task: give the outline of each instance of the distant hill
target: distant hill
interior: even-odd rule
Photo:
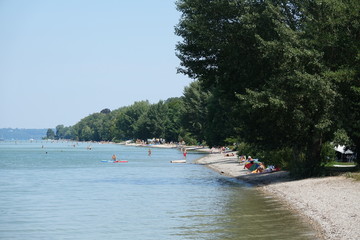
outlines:
[[[41,140],[44,136],[45,138],[48,129],[21,129],[15,128],[17,129],[7,128],[0,128],[0,140],[30,140],[28,139]]]

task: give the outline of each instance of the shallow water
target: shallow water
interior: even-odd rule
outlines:
[[[281,203],[260,193],[255,189],[242,184],[230,178],[223,177],[202,166],[194,164],[170,164],[170,160],[182,159],[182,153],[174,149],[152,149],[152,157],[147,156],[148,148],[123,146],[112,144],[91,144],[92,150],[87,150],[89,143],[54,142],[0,142],[0,239],[180,239],[196,239],[213,240],[236,239],[315,239],[314,233],[308,225],[301,222],[299,218],[282,206]],[[127,159],[128,163],[107,163],[100,160],[109,160],[114,152],[122,161]],[[190,162],[202,155],[189,153],[187,157]]]

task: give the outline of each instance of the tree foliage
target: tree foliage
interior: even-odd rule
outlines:
[[[168,141],[178,141],[179,135],[181,131],[181,118],[183,111],[183,102],[181,98],[169,98],[168,100],[159,102],[155,104],[151,104],[147,101],[136,102],[129,106],[120,108],[116,110],[109,112],[94,113],[86,117],[81,120],[71,128],[72,134],[72,138],[81,141],[120,141],[138,139],[146,140],[151,138],[162,138]],[[59,133],[63,131],[64,127],[59,124]]]
[[[132,105],[127,107],[122,108],[117,115],[115,119],[115,138],[119,140],[127,140],[136,138],[137,127],[137,123],[143,114],[145,114],[148,110],[150,106],[149,102],[147,101],[142,101],[140,102],[136,102]]]
[[[49,128],[47,131],[46,138],[47,139],[55,139],[55,134],[54,130]]]
[[[66,127],[63,125],[58,125],[57,127],[56,125],[56,130],[55,139],[73,139],[74,135],[72,131],[72,128],[70,127]]]
[[[184,129],[190,134],[191,134],[196,141],[202,143],[205,139],[205,135],[208,113],[207,109],[210,93],[201,89],[201,85],[198,81],[194,81],[187,87],[185,87],[182,99],[183,99],[184,111],[181,117],[181,122]]]
[[[219,0],[215,1],[187,0],[178,0],[177,6],[182,15],[175,32],[184,39],[177,46],[177,55],[181,61],[181,67],[178,71],[198,80],[205,91],[210,91],[213,98],[209,98],[208,106],[212,106],[207,117],[208,127],[214,131],[208,131],[208,139],[214,139],[211,134],[221,140],[231,136],[232,132],[226,129],[234,130],[241,140],[249,143],[260,152],[291,152],[293,173],[299,176],[310,176],[319,174],[321,170],[321,153],[324,142],[331,140],[332,133],[339,127],[346,129],[355,141],[359,135],[359,94],[359,4],[354,1],[313,0],[301,1],[280,1],[276,0],[260,1]],[[344,115],[335,116],[335,111],[350,117],[344,120]],[[225,123],[225,131],[216,132]]]

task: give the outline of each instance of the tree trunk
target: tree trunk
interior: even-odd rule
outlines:
[[[303,177],[309,177],[316,176],[320,175],[321,171],[321,153],[322,141],[321,137],[315,136],[318,134],[314,134],[314,135],[309,142],[307,146],[306,162],[306,166],[304,166],[305,170],[304,172],[305,176]]]

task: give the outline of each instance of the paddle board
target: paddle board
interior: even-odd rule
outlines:
[[[113,161],[111,160],[101,160],[101,162],[108,163],[113,163]]]
[[[186,160],[173,160],[171,161],[169,162],[171,163],[186,163]]]
[[[129,161],[121,160],[116,161],[110,160],[101,160],[101,162],[108,163],[126,163]]]

